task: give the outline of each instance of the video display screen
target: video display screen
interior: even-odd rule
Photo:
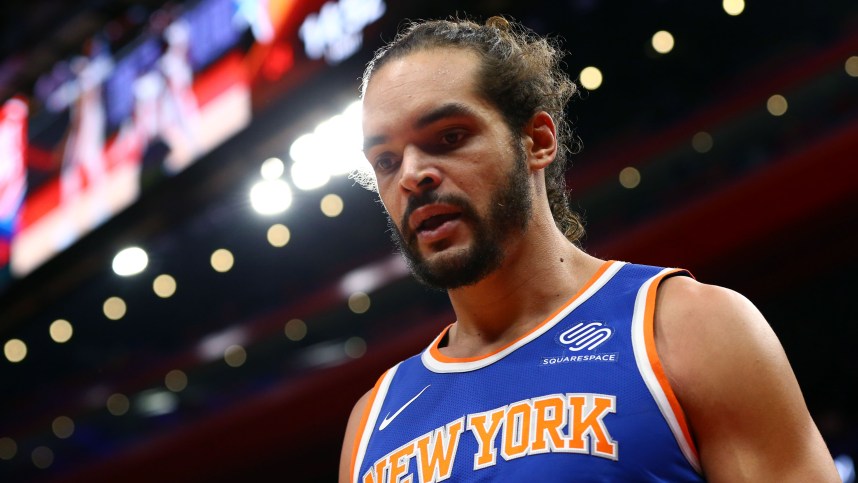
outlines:
[[[19,95],[0,103],[0,290],[26,275],[137,200],[149,188],[182,171],[251,123],[252,118],[267,102],[322,71],[326,66],[346,59],[360,49],[364,28],[381,18],[387,8],[382,0],[344,0],[323,2],[318,0],[204,0],[157,10],[138,23],[130,40],[107,27],[88,40],[76,55],[58,62],[38,79],[31,93]]]

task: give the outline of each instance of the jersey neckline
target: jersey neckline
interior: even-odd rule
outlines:
[[[603,287],[626,263],[610,260],[603,263],[583,287],[549,316],[526,333],[506,345],[487,354],[473,357],[457,358],[446,356],[440,352],[439,345],[449,331],[453,324],[448,325],[421,354],[421,359],[425,367],[431,371],[439,373],[462,372],[471,371],[485,367],[505,357],[519,348],[538,337],[551,328]]]

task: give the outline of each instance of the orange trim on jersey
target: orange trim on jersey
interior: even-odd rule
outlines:
[[[676,269],[662,274],[655,278],[648,289],[643,324],[644,336],[647,356],[652,370],[668,401],[685,439],[695,457],[699,462],[699,454],[690,433],[683,409],[675,395],[660,362],[656,348],[654,333],[654,325],[655,305],[658,287],[665,278],[681,273],[688,273],[686,270]]]
[[[383,373],[374,386],[364,408],[358,428],[356,432],[350,459],[349,482],[355,481],[354,478],[355,465],[358,451],[360,447],[361,441],[363,434],[366,429],[366,425],[374,402],[378,394],[379,389],[383,381],[391,369],[389,369]]]
[[[487,354],[473,357],[461,358],[454,358],[443,355],[439,350],[438,345],[451,328],[453,324],[446,327],[431,345],[430,349],[430,353],[432,357],[441,362],[450,363],[475,362],[492,356],[510,347],[548,323],[592,286],[608,269],[615,261],[611,260],[603,263],[595,273],[579,291],[564,303],[548,317],[525,333],[509,343]]]

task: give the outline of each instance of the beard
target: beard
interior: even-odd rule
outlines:
[[[506,176],[506,183],[498,187],[492,194],[488,213],[482,217],[466,199],[452,195],[440,195],[432,189],[410,199],[399,228],[388,218],[392,240],[403,255],[415,278],[428,287],[440,290],[448,290],[475,284],[499,268],[504,259],[506,241],[511,237],[521,234],[526,230],[532,212],[532,199],[528,183],[528,172],[523,144],[514,143],[517,160]],[[440,203],[455,206],[461,210],[460,220],[472,228],[474,235],[471,245],[433,261],[426,260],[420,253],[416,232],[409,227],[408,220],[416,208],[433,203]],[[433,249],[443,250],[446,239],[433,243]]]

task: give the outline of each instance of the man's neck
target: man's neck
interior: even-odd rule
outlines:
[[[489,353],[519,338],[541,322],[586,284],[603,262],[588,255],[567,241],[552,225],[546,234],[532,230],[507,251],[506,257],[501,267],[477,284],[448,291],[458,321],[450,331],[447,346],[441,350],[450,357],[473,357]]]

